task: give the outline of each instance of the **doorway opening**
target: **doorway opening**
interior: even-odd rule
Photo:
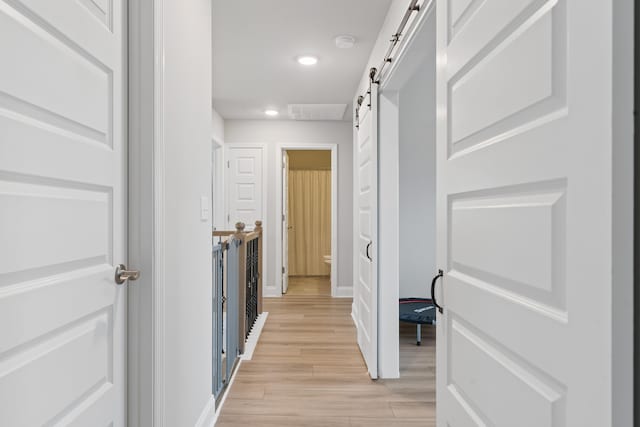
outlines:
[[[280,236],[282,283],[281,290],[283,295],[302,296],[334,296],[336,261],[334,257],[337,226],[336,221],[336,176],[335,147],[328,147],[282,147],[281,152],[282,169],[280,206],[282,222]]]
[[[435,307],[432,303],[430,286],[432,277],[436,274],[436,136],[436,29],[435,14],[433,10],[417,24],[415,32],[398,62],[380,82],[379,106],[379,198],[388,202],[379,209],[378,250],[380,262],[378,266],[379,290],[379,374],[381,378],[405,378],[410,376],[419,379],[419,391],[430,396],[429,401],[435,403],[435,366],[436,354]]]

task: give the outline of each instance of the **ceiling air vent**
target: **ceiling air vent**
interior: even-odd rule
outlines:
[[[339,121],[343,120],[347,104],[288,104],[288,114],[291,120],[319,120],[330,121],[332,120]]]

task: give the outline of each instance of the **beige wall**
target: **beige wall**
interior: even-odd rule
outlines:
[[[289,170],[331,170],[331,150],[287,150],[289,158]]]

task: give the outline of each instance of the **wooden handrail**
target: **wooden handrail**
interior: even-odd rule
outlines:
[[[227,231],[219,230],[215,230],[212,232],[212,236],[215,237],[227,237],[232,235],[235,234],[235,231]]]

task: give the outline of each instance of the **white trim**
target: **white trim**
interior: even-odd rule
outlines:
[[[253,354],[256,348],[262,331],[267,319],[269,312],[262,312],[257,318],[255,322],[245,343],[245,351],[241,356],[241,360],[252,360]]]
[[[338,286],[336,289],[336,293],[332,296],[339,298],[352,298],[353,296],[353,287],[343,286]]]
[[[215,426],[226,401],[226,399],[234,383],[237,376],[236,374],[239,370],[242,364],[243,360],[242,358],[239,358],[233,373],[231,375],[230,381],[228,385],[225,389],[219,405],[216,409],[215,416],[214,414],[213,422],[211,426]]]
[[[352,299],[353,297],[351,314],[353,318],[356,328],[359,327],[356,320],[358,313],[357,301],[359,297],[357,291],[359,280],[358,259],[359,261],[359,231],[357,227],[359,223],[358,210],[358,201],[356,195],[358,191],[359,180],[358,171],[358,130],[355,126],[358,106],[358,96],[356,95],[353,100],[352,121],[352,212]]]
[[[420,47],[422,31],[429,31],[428,23],[430,18],[434,18],[435,4],[434,0],[425,0],[418,15],[414,18],[394,55],[394,60],[381,77],[379,107],[379,127],[384,133],[379,134],[378,147],[380,153],[378,175],[379,184],[378,191],[380,196],[391,203],[393,211],[388,209],[385,215],[379,215],[378,227],[379,231],[378,265],[379,279],[385,286],[379,284],[378,321],[378,365],[380,378],[393,379],[400,377],[400,357],[398,327],[398,300],[400,293],[398,247],[399,249],[399,201],[397,197],[400,164],[399,153],[399,107],[395,111],[385,110],[385,106],[392,109],[394,101],[398,101],[398,81],[403,79],[406,70],[418,65],[423,59],[416,61],[414,53]],[[388,134],[395,134],[396,142],[389,139]],[[431,54],[435,56],[435,52],[424,52],[425,58]],[[388,114],[395,114],[393,118]]]
[[[165,61],[164,40],[164,1],[155,1],[154,6],[154,120],[154,165],[153,169],[154,181],[153,189],[154,197],[154,254],[153,275],[154,286],[153,313],[154,323],[153,332],[154,354],[154,372],[153,376],[154,400],[154,427],[163,427],[165,423],[165,329],[165,252],[164,248],[165,238],[165,171],[164,108],[164,65]]]
[[[128,217],[129,239],[129,266],[142,272],[140,279],[133,285],[128,285],[128,376],[127,417],[129,425],[161,427],[165,425],[164,414],[164,240],[164,159],[163,122],[163,36],[164,26],[163,1],[143,0],[138,2],[129,2],[129,81],[128,91],[129,113],[129,208]]]
[[[224,141],[218,140],[214,135],[212,138],[212,162],[213,166],[212,183],[212,224],[215,229],[224,229],[226,204],[225,199],[226,190],[225,171],[225,158]]]
[[[277,144],[276,167],[276,204],[275,227],[276,242],[275,253],[275,266],[276,270],[275,279],[275,296],[282,296],[283,283],[281,271],[283,266],[282,247],[282,215],[283,181],[282,172],[283,166],[282,157],[283,151],[294,150],[327,150],[331,151],[331,239],[331,293],[332,297],[338,296],[338,286],[337,281],[339,265],[338,242],[338,147],[337,143],[330,143],[305,145],[285,143]]]
[[[633,240],[634,218],[634,92],[634,61],[635,55],[633,41],[629,36],[634,30],[634,9],[638,3],[631,0],[614,0],[612,5],[613,27],[612,41],[613,45],[612,71],[613,75],[612,98],[612,160],[613,164],[612,189],[612,246],[613,250],[612,277],[612,364],[612,426],[632,426],[634,415],[634,362],[634,244]]]
[[[278,290],[277,286],[270,286],[265,283],[267,282],[263,283],[263,298],[278,298],[282,297],[282,293]]]
[[[217,416],[215,405],[215,398],[211,395],[208,401],[196,422],[195,427],[214,427]]]
[[[268,161],[267,162],[268,151],[265,143],[235,143],[224,142],[224,154],[225,164],[229,157],[228,150],[236,148],[253,148],[262,150],[262,198],[261,205],[263,228],[262,240],[263,250],[263,274],[263,296],[267,296],[269,293],[266,279],[268,278],[268,259],[267,248],[265,242],[268,242],[268,226],[267,203],[269,193],[268,190],[268,177],[267,173]],[[229,181],[228,176],[229,168],[224,167],[224,186],[225,190],[224,201],[224,215],[227,216],[229,211]],[[235,226],[227,221],[225,221],[231,231],[235,230]],[[246,224],[252,228],[255,224]]]
[[[379,377],[387,379],[399,378],[400,371],[399,314],[398,300],[400,293],[400,207],[399,192],[400,188],[399,129],[399,93],[386,91],[380,93],[379,102],[379,185],[378,189],[380,199],[386,201],[386,207],[379,212],[378,225],[378,249],[379,261],[378,265],[379,289],[378,323],[379,327],[378,341],[379,367]]]

